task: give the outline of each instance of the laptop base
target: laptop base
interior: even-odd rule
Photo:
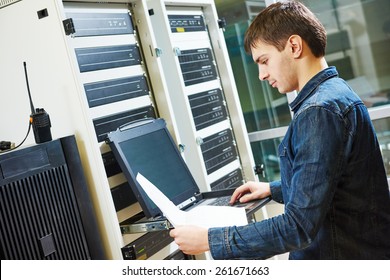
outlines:
[[[142,212],[125,221],[120,224],[121,233],[126,234],[143,233],[159,231],[168,230],[174,228],[172,224],[165,217],[161,217],[153,218],[146,219]],[[231,207],[245,207],[250,206],[251,210],[247,212],[248,223],[254,222],[254,215],[257,211],[268,203],[272,199],[269,197],[262,199],[253,201],[235,206]],[[213,192],[204,192],[206,198],[214,197]],[[231,190],[222,190],[227,192],[231,192]]]

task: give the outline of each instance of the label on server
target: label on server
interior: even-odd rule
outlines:
[[[80,72],[84,72],[100,70],[121,67],[136,65],[140,64],[141,60],[140,52],[138,47],[134,43],[129,45],[123,45],[99,47],[77,48],[75,49],[76,55],[78,61]]]
[[[183,50],[179,56],[179,61],[185,86],[187,86],[208,81],[214,80],[218,77],[212,54],[211,49],[207,48],[201,48],[203,49]]]
[[[206,31],[206,25],[205,25],[203,16],[199,15],[168,15],[168,18],[172,33],[193,32],[202,31]]]
[[[140,108],[104,117],[95,119],[93,121],[98,142],[105,141],[109,132],[117,130],[121,126],[130,122],[141,119],[146,118],[155,118],[155,114],[154,109],[151,105],[146,107]]]
[[[111,103],[133,98],[140,96],[149,94],[149,90],[148,85],[146,79],[144,75],[140,75],[138,76],[128,77],[117,79],[96,82],[85,84],[84,83],[84,87],[86,94],[88,102],[90,108]]]
[[[227,112],[221,89],[215,89],[195,94],[189,96],[189,100],[194,122],[195,124],[196,130],[199,130],[209,126],[227,119]]]
[[[128,13],[66,13],[67,18],[72,18],[75,32],[72,36],[77,37],[91,36],[112,35],[129,34],[133,34],[134,30],[130,14]]]
[[[232,172],[226,175],[214,182],[210,184],[211,190],[213,191],[231,188],[236,188],[240,186],[244,183],[243,177],[241,169],[237,169]]]
[[[203,157],[205,166],[208,174],[210,174],[215,171],[229,163],[237,159],[238,154],[236,148],[231,130],[227,129],[212,135],[203,139],[203,143],[201,147]]]

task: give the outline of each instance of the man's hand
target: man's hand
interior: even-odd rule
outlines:
[[[186,254],[191,255],[197,255],[205,252],[209,250],[208,237],[208,229],[196,226],[180,226],[170,231],[170,236],[174,238],[176,243],[181,251]]]
[[[239,199],[240,203],[244,203],[252,200],[264,198],[271,195],[270,187],[269,183],[249,181],[236,189],[232,195],[230,202],[232,204],[234,204]]]

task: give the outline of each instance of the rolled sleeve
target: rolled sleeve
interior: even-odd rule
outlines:
[[[214,260],[215,259],[229,259],[233,257],[232,252],[229,241],[229,228],[227,227],[220,227],[216,228],[210,228],[208,231],[208,239],[210,248],[210,252]]]

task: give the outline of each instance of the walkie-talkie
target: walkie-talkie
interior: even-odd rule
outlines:
[[[36,108],[35,110],[33,103],[30,91],[28,79],[26,62],[23,62],[28,93],[30,102],[31,112],[30,118],[30,122],[33,128],[34,136],[36,144],[47,142],[52,140],[51,129],[51,124],[49,116],[43,108]]]

